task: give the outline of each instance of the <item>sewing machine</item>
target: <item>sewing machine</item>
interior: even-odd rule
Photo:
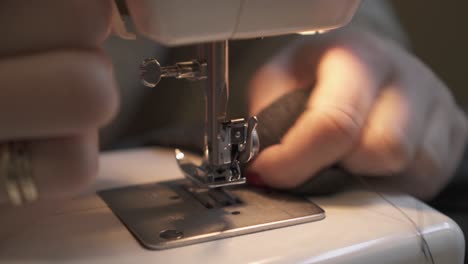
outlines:
[[[320,33],[343,26],[349,22],[359,5],[360,0],[297,0],[287,1],[265,0],[231,0],[227,1],[207,0],[190,1],[180,0],[128,1],[128,9],[138,31],[156,41],[169,45],[180,45],[200,43],[200,52],[196,58],[169,66],[161,66],[156,59],[150,58],[142,62],[142,81],[146,86],[155,87],[163,76],[205,82],[206,109],[204,157],[195,157],[180,150],[173,151],[159,148],[117,152],[104,154],[101,159],[102,169],[95,185],[79,198],[57,205],[43,205],[22,211],[20,215],[4,214],[1,225],[13,234],[0,250],[1,262],[30,262],[71,261],[75,263],[166,262],[243,263],[248,262],[265,263],[425,263],[429,260],[420,241],[423,234],[436,263],[462,263],[464,255],[464,238],[458,226],[450,219],[417,200],[404,195],[389,195],[386,200],[374,192],[357,189],[330,196],[310,198],[297,196],[246,186],[242,169],[264,146],[257,118],[227,120],[228,80],[228,40],[296,33]],[[419,231],[391,205],[389,200],[419,225]],[[33,215],[35,220],[24,228],[20,219],[31,219]],[[159,251],[146,249],[173,249]]]
[[[191,2],[179,0],[161,0],[157,1],[128,1],[128,10],[137,30],[154,41],[170,46],[198,44],[198,53],[195,58],[168,66],[161,66],[156,58],[146,58],[141,65],[141,82],[148,87],[156,87],[162,78],[173,78],[204,82],[205,114],[204,156],[198,163],[190,160],[182,150],[175,149],[175,160],[187,180],[171,181],[143,187],[131,187],[102,191],[100,195],[114,212],[144,246],[153,249],[164,249],[294,225],[320,220],[326,216],[324,210],[306,198],[282,193],[274,193],[245,186],[246,180],[241,169],[263,149],[275,143],[268,140],[272,131],[282,131],[274,138],[281,138],[305,106],[306,92],[280,99],[269,108],[283,108],[289,101],[296,105],[296,112],[283,116],[276,114],[274,121],[261,118],[264,112],[275,111],[268,108],[257,116],[228,120],[229,76],[229,40],[274,36],[286,34],[319,34],[344,26],[351,20],[359,5],[360,0],[344,1],[295,1],[291,2],[258,0],[254,1],[234,1],[222,2],[210,0]],[[344,171],[330,168],[314,177],[333,179],[338,183],[349,177]],[[149,190],[160,198],[151,201],[144,195]],[[135,213],[135,208],[141,208],[141,204],[147,204],[141,212]]]
[[[259,153],[260,148],[268,147],[266,137],[257,131],[258,117],[228,119],[229,78],[229,40],[297,33],[318,33],[340,27],[348,23],[358,7],[360,1],[298,1],[291,3],[258,0],[221,2],[217,1],[128,1],[128,9],[138,31],[156,41],[170,46],[198,43],[198,53],[194,59],[162,67],[156,58],[145,59],[141,65],[141,80],[146,87],[156,87],[163,76],[204,82],[205,115],[204,156],[200,164],[189,160],[183,150],[175,149],[175,157],[181,170],[188,180],[158,184],[150,188],[160,196],[164,194],[168,199],[162,198],[148,207],[158,212],[148,219],[147,213],[135,214],[132,210],[140,204],[149,204],[140,188],[134,187],[100,192],[101,196],[138,239],[148,248],[163,249],[293,225],[323,219],[326,215],[321,208],[304,198],[289,194],[266,192],[245,185],[246,179],[242,168]],[[159,230],[159,237],[148,236],[152,230]],[[277,119],[270,126],[285,126]],[[172,197],[183,201],[174,205]],[[259,203],[265,208],[259,215]],[[296,118],[288,115],[284,120]],[[303,111],[300,107],[296,117]],[[140,219],[147,218],[144,225]],[[268,126],[263,119],[261,125]],[[302,94],[299,98],[308,98]]]
[[[145,86],[155,87],[163,76],[196,81],[205,80],[205,163],[201,166],[191,165],[183,160],[184,153],[177,150],[176,157],[184,174],[199,186],[213,188],[245,183],[245,178],[241,172],[241,164],[246,164],[259,152],[260,144],[256,128],[258,122],[256,117],[250,117],[247,121],[242,118],[228,120],[227,107],[229,95],[229,81],[228,40],[271,36],[295,33],[315,33],[335,29],[347,24],[359,6],[360,0],[344,1],[295,1],[291,2],[258,0],[254,1],[245,1],[241,0],[224,2],[214,1],[206,1],[189,2],[181,1],[128,1],[128,9],[137,29],[151,39],[169,46],[199,43],[198,58],[162,68],[155,58],[146,59],[142,64],[142,81]]]

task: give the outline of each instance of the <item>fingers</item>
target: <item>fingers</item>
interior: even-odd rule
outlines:
[[[426,131],[419,154],[414,161],[410,164],[409,169],[404,173],[414,178],[413,185],[407,185],[407,192],[421,199],[426,200],[431,199],[443,189],[454,174],[463,155],[466,146],[467,134],[467,123],[465,115],[456,106],[451,99],[451,104],[447,103],[440,103],[431,119]]]
[[[438,192],[448,178],[447,168],[443,168],[447,165],[449,153],[453,150],[450,144],[450,120],[446,118],[448,112],[439,104],[433,104],[424,124],[417,125],[397,123],[393,125],[400,127],[401,133],[394,133],[390,130],[387,134],[377,133],[366,133],[360,143],[344,162],[346,168],[358,175],[367,175],[368,180],[376,183],[378,188],[384,188],[384,190],[398,191],[408,193],[420,199],[426,199]],[[413,138],[409,135],[411,130],[418,130],[418,139]],[[379,124],[374,122],[368,130],[375,129]],[[417,120],[417,116],[410,116],[408,120]],[[386,122],[383,129],[392,129]],[[387,121],[399,122],[398,117]],[[375,109],[371,115],[379,116]],[[400,115],[397,111],[394,115]],[[379,107],[384,103],[379,103]]]
[[[366,34],[356,36],[347,36],[345,41],[332,43],[328,49],[318,50],[320,56],[314,55],[305,48],[294,47],[293,51],[279,56],[272,63],[261,70],[252,83],[251,111],[255,113],[264,108],[285,93],[315,82],[309,100],[308,107],[282,139],[281,143],[265,149],[250,166],[250,173],[259,177],[259,181],[276,188],[291,188],[299,185],[315,175],[318,171],[338,162],[354,173],[368,175],[368,179],[386,189],[404,191],[422,199],[431,198],[441,190],[453,174],[462,155],[467,139],[467,120],[456,105],[447,87],[421,62],[393,43]],[[307,67],[307,60],[317,63],[318,67]],[[313,69],[308,76],[304,69]]]
[[[40,193],[40,199],[65,195],[78,190],[85,186],[96,173],[98,152],[97,129],[107,123],[117,111],[118,97],[110,61],[100,50],[100,46],[110,31],[112,9],[111,0],[67,0],[21,1],[7,0],[0,2],[0,33],[3,37],[0,47],[0,144],[19,140],[31,143],[33,175]],[[3,192],[0,196],[0,201],[6,201],[6,196]]]
[[[372,110],[361,135],[360,141],[341,163],[348,169],[357,174],[372,176],[389,176],[381,179],[370,179],[386,189],[402,191],[424,200],[432,198],[446,185],[455,171],[464,151],[467,135],[467,122],[463,113],[459,110],[447,88],[431,71],[413,57],[399,57],[398,72],[393,76],[395,81],[384,87]]]
[[[451,127],[451,131],[449,135],[451,149],[448,151],[450,152],[448,156],[449,157],[448,168],[448,174],[451,175],[457,170],[461,160],[463,159],[463,155],[468,141],[468,120],[464,111],[455,106],[453,112],[453,117]]]
[[[427,122],[428,126],[424,128],[425,132],[418,149],[415,154],[413,159],[407,163],[403,171],[393,174],[388,177],[375,177],[379,175],[370,175],[371,177],[367,177],[366,181],[379,189],[384,190],[404,192],[423,200],[430,200],[448,183],[451,177],[456,170],[465,149],[467,137],[467,124],[466,117],[453,105],[441,104],[439,103]]]
[[[0,2],[0,33],[2,37],[2,41],[0,44],[0,56],[15,53],[39,51],[57,48],[94,48],[104,40],[109,35],[111,16],[111,4],[110,0],[101,0],[97,1],[91,0],[70,0],[64,1],[60,0],[26,1],[5,0]]]
[[[366,124],[361,133],[359,142],[351,153],[349,153],[342,163],[348,170],[357,174],[384,175],[391,175],[402,171],[412,162],[423,140],[421,136],[425,130],[435,105],[435,97],[430,93],[426,96],[422,98],[423,89],[416,89],[422,87],[408,87],[407,83],[393,82],[383,88],[370,112]]]
[[[108,122],[115,113],[118,105],[118,97],[110,63],[102,53],[90,51],[73,51],[52,52],[23,57],[13,57],[9,59],[0,61],[0,124],[4,124],[0,132],[0,141],[27,138],[35,138],[52,137],[75,134],[82,131],[99,127]]]
[[[32,174],[39,193],[39,199],[42,200],[72,195],[86,187],[95,178],[97,171],[98,148],[97,139],[97,131],[92,131],[80,135],[51,139],[31,141],[31,156]],[[4,191],[5,187],[1,185],[0,198],[0,203],[9,201]]]
[[[282,96],[296,89],[309,88],[315,83],[317,77],[316,69],[322,53],[329,46],[336,41],[331,41],[328,37],[320,36],[316,36],[313,41],[308,40],[302,41],[298,41],[289,46],[265,65],[258,70],[252,79],[249,86],[249,101],[250,113],[256,114],[271,104]]]
[[[250,84],[249,91],[249,111],[253,114],[258,114],[260,111],[268,106],[283,95],[295,89],[304,88],[300,86],[299,81],[288,72],[288,66],[284,64],[277,58],[259,70],[255,75]]]
[[[390,176],[380,181],[388,189],[404,191],[422,199],[429,199],[440,191],[453,174],[464,150],[466,138],[466,120],[460,112],[446,86],[425,66],[417,59],[402,52],[395,52],[397,65],[393,81],[383,89],[371,111],[358,143],[341,163],[349,170],[357,174],[373,176]]]
[[[448,181],[453,172],[452,168],[449,169],[450,159],[456,159],[461,154],[460,150],[456,151],[451,143],[450,135],[452,131],[452,120],[446,117],[450,112],[443,105],[439,104],[434,106],[434,110],[427,123],[424,131],[421,144],[418,152],[415,158],[406,164],[408,167],[404,173],[412,178],[402,189],[412,195],[425,200],[430,198],[441,190]]]
[[[375,99],[380,89],[385,83],[391,73],[391,68],[388,64],[386,59],[381,56],[381,52],[376,51],[379,47],[361,47],[349,45],[336,45],[325,52],[321,58],[317,71],[317,83],[312,93],[308,104],[308,108],[287,133],[279,145],[272,146],[261,153],[251,166],[251,170],[262,176],[262,180],[270,186],[282,188],[289,188],[294,187],[302,183],[321,169],[334,163],[352,148],[357,139]],[[284,174],[287,168],[287,175]]]

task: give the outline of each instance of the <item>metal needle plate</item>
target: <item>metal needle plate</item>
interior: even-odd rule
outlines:
[[[324,211],[319,207],[305,198],[279,192],[273,192],[248,186],[238,186],[232,187],[227,190],[207,190],[207,192],[190,192],[189,180],[177,180],[102,191],[98,193],[113,211],[141,243],[144,246],[150,249],[162,249],[171,248],[262,231],[304,223],[323,219],[325,215]]]

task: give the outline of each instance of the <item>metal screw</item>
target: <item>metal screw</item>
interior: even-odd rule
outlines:
[[[175,240],[183,238],[184,236],[183,232],[178,230],[172,229],[167,229],[169,230],[164,230],[160,232],[159,236],[164,239],[169,240]]]

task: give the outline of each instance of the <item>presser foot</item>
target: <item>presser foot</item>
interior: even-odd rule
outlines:
[[[205,164],[197,165],[193,162],[187,159],[185,154],[179,149],[175,149],[175,157],[179,167],[183,173],[185,177],[192,181],[195,185],[201,188],[213,188],[224,187],[232,185],[237,185],[246,183],[246,178],[241,175],[240,168],[239,164],[237,163],[220,168],[214,169],[210,167]]]
[[[259,141],[256,129],[258,121],[254,115],[246,121],[242,118],[228,121],[222,123],[220,134],[217,137],[218,142],[217,146],[219,147],[216,158],[208,160],[216,162],[209,163],[206,157],[210,155],[205,155],[205,160],[202,164],[198,165],[186,158],[185,154],[179,149],[175,149],[175,157],[179,167],[184,174],[185,177],[193,181],[196,185],[206,188],[215,188],[243,184],[247,182],[241,171],[241,164],[246,164],[258,154],[259,150]]]
[[[304,197],[282,192],[278,192],[267,189],[261,189],[246,185],[241,185],[224,188],[207,189],[194,186],[191,180],[183,179],[102,191],[98,193],[111,209],[134,235],[145,248],[152,249],[166,249],[258,232],[320,220],[325,218],[325,213],[321,208]]]

